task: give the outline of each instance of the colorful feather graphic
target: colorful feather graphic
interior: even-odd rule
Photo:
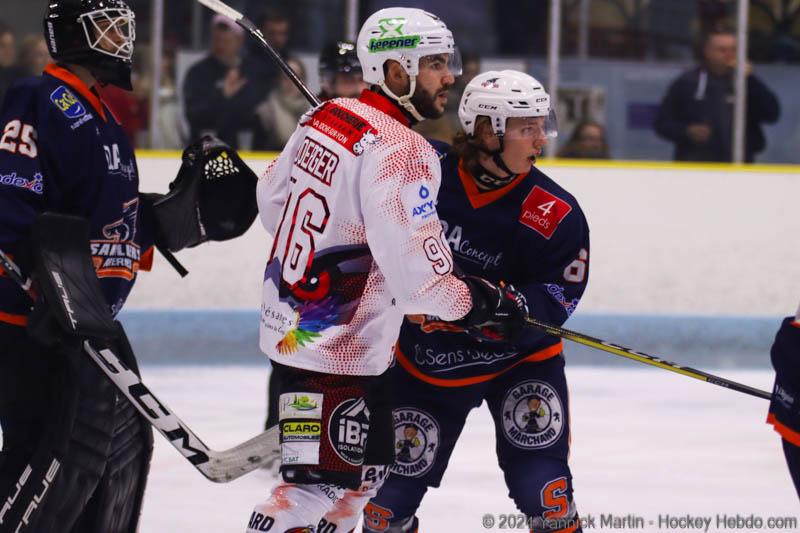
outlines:
[[[337,324],[339,317],[337,310],[338,305],[335,298],[329,296],[321,300],[304,302],[294,310],[297,314],[296,326],[287,333],[276,346],[277,350],[283,355],[288,355],[296,352],[299,346],[303,347],[314,342],[317,338],[321,337],[320,331]]]

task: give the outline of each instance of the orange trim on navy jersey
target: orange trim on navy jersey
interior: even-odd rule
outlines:
[[[476,209],[482,207],[502,198],[517,186],[528,174],[519,174],[509,183],[498,189],[490,191],[481,191],[475,183],[474,179],[467,169],[464,168],[463,161],[459,161],[458,170],[459,176],[471,205]]]
[[[800,328],[800,321],[795,320],[790,324],[794,327]]]
[[[8,313],[0,312],[0,322],[2,322],[17,326],[26,326],[28,322],[27,316]]]
[[[486,382],[502,374],[523,363],[536,362],[540,362],[549,359],[558,355],[563,352],[563,342],[561,341],[554,345],[534,353],[524,358],[519,360],[505,369],[499,372],[466,378],[446,379],[437,378],[429,376],[421,372],[402,352],[397,346],[395,352],[398,361],[405,370],[418,379],[433,385],[443,387],[461,387]]]
[[[780,422],[777,419],[773,413],[769,413],[767,419],[767,423],[772,425],[777,433],[785,440],[796,446],[800,447],[800,433],[791,429]]]
[[[44,72],[64,82],[86,99],[106,123],[107,119],[104,107],[98,95],[94,92],[79,78],[74,74],[66,69],[51,62],[45,67]]]
[[[154,248],[155,247],[151,246],[142,254],[139,263],[139,271],[151,271],[153,263],[154,255]]]

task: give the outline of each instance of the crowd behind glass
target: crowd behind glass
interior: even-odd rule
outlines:
[[[648,150],[627,141],[637,129],[652,137],[664,156],[687,161],[730,161],[732,152],[733,76],[736,61],[735,0],[563,0],[562,5],[562,70],[557,110],[561,124],[557,155],[564,158],[648,159]],[[191,2],[184,0],[165,2],[164,52],[161,58],[158,123],[160,146],[149,146],[152,57],[149,45],[150,0],[137,2],[138,35],[133,92],[128,93],[110,86],[99,89],[102,96],[122,122],[136,148],[179,149],[204,133],[213,133],[239,150],[280,151],[309,103],[260,48],[235,23],[201,10],[201,35],[186,22]],[[465,0],[456,11],[446,1],[411,2],[446,15],[461,47],[465,73],[452,89],[446,117],[416,126],[424,136],[450,141],[458,129],[456,108],[463,86],[479,71],[519,63],[546,84],[548,1],[496,2],[485,0]],[[749,9],[745,160],[796,163],[790,158],[781,161],[780,151],[763,158],[764,149],[772,142],[791,141],[794,126],[781,113],[782,80],[795,77],[800,56],[800,4],[783,0],[751,0]],[[346,2],[245,0],[230,2],[255,21],[268,40],[298,75],[324,97],[356,94],[362,86],[356,79],[346,88],[333,91],[323,56],[343,45]],[[49,60],[44,40],[38,32],[23,33],[0,19],[0,100],[13,79],[40,73]],[[630,72],[641,65],[661,69],[660,94],[642,98],[618,94],[613,81],[585,81],[599,64],[630,78]],[[360,1],[360,17],[397,2]],[[206,45],[198,51],[192,43]]]

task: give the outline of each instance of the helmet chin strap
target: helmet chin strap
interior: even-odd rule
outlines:
[[[425,119],[417,110],[411,100],[416,88],[416,76],[410,76],[410,86],[409,93],[403,97],[398,96],[390,90],[383,79],[379,84],[385,94],[392,98],[414,117],[419,123]]]
[[[506,164],[502,158],[502,153],[504,150],[504,135],[497,135],[499,142],[499,148],[496,150],[489,150],[478,145],[478,149],[485,154],[491,156],[493,161],[496,166],[509,175],[513,175],[515,174]]]

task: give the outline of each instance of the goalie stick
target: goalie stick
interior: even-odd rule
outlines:
[[[583,334],[558,327],[527,317],[525,320],[527,325],[542,330],[549,334],[567,339],[577,343],[656,367],[706,382],[739,392],[768,400],[773,397],[770,393],[698,370],[680,365],[657,357]],[[798,309],[798,318],[800,321],[800,309]]]
[[[150,424],[160,432],[195,468],[209,480],[219,483],[228,482],[271,462],[279,452],[278,437],[278,427],[276,426],[228,450],[217,451],[209,448],[178,416],[156,397],[133,371],[109,348],[96,349],[90,340],[83,340],[83,350]],[[0,265],[5,271],[29,296],[34,297],[31,279],[24,276],[19,267],[0,249]]]
[[[281,69],[290,79],[311,104],[315,107],[319,106],[321,102],[308,88],[292,69],[269,43],[264,36],[260,29],[257,28],[253,22],[248,19],[241,13],[232,8],[220,0],[196,0],[201,4],[215,12],[232,20],[246,31],[257,40]]]

